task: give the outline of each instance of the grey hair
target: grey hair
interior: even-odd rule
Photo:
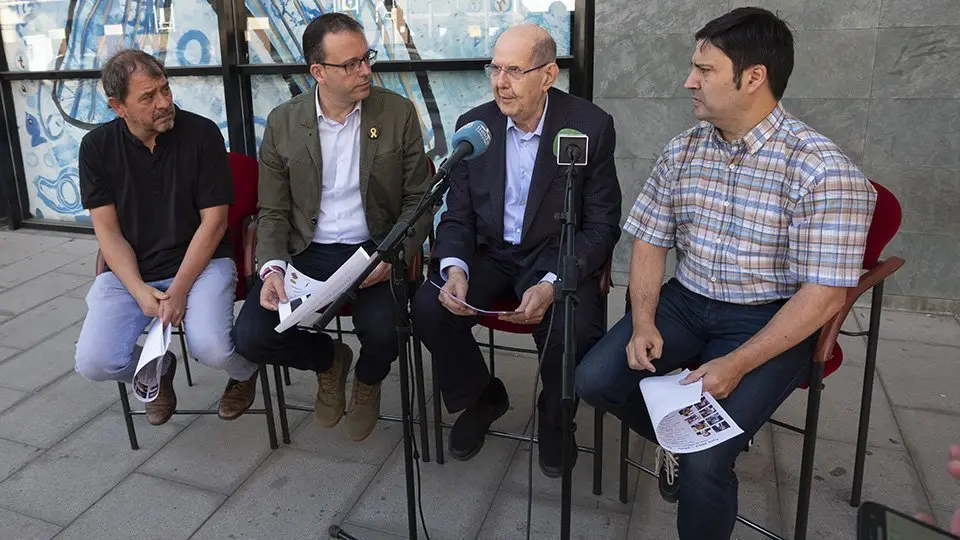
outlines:
[[[117,52],[106,61],[101,71],[101,83],[106,96],[123,102],[127,97],[131,75],[138,71],[143,71],[148,75],[154,78],[166,77],[166,72],[162,64],[153,56],[143,51],[134,49],[124,49]]]
[[[544,32],[545,36],[537,40],[532,53],[532,64],[535,66],[556,62],[557,47],[554,38],[548,33]]]

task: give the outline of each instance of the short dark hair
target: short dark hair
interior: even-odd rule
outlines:
[[[143,51],[135,49],[122,49],[109,58],[101,70],[101,83],[106,96],[124,102],[128,94],[130,77],[133,73],[143,70],[148,75],[154,78],[166,77],[166,72],[164,67],[157,58]]]
[[[325,59],[325,52],[323,48],[323,40],[327,34],[349,31],[363,34],[363,27],[358,21],[346,14],[337,12],[323,14],[311,21],[304,31],[302,39],[302,49],[304,57],[308,65],[323,63]]]
[[[766,67],[768,84],[776,100],[780,100],[785,92],[794,64],[794,38],[788,26],[782,19],[767,10],[755,7],[741,7],[733,10],[709,22],[695,34],[695,38],[698,42],[702,40],[721,50],[732,60],[735,86],[740,89],[742,72],[751,66],[762,65]]]
[[[548,32],[545,36],[537,40],[533,48],[532,59],[533,65],[541,65],[556,62],[556,53],[557,49],[555,40]]]

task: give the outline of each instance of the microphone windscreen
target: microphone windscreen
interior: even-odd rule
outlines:
[[[484,153],[489,146],[491,141],[491,132],[484,122],[476,120],[466,124],[454,133],[452,141],[452,147],[457,148],[461,142],[468,142],[472,147],[473,151],[462,159],[468,160],[476,157]]]
[[[559,150],[559,144],[561,136],[577,136],[586,137],[583,133],[575,129],[571,128],[563,128],[558,131],[557,135],[553,141],[553,153],[555,157],[558,156]]]

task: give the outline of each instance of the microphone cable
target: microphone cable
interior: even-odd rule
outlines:
[[[531,529],[533,489],[533,468],[534,438],[536,433],[538,412],[538,391],[541,371],[546,351],[549,345],[550,336],[552,332],[554,319],[556,312],[556,302],[553,302],[550,308],[550,316],[547,333],[544,342],[544,347],[538,358],[538,364],[534,380],[534,386],[532,404],[533,413],[529,441],[528,469],[527,482],[528,486],[526,516],[526,540],[531,540]],[[566,227],[562,226],[560,235],[558,261],[557,268],[561,269],[564,253],[563,248],[566,235]]]
[[[417,381],[415,376],[416,372],[412,364],[413,330],[412,321],[409,317],[407,323],[411,328],[410,337],[407,341],[407,349],[408,373],[410,393],[408,405],[411,417],[409,425],[409,432],[404,435],[409,436],[412,444],[412,456],[415,468],[415,475],[416,497],[420,522],[426,540],[431,540],[426,526],[422,503],[422,483],[420,465],[420,452],[414,431],[413,412],[415,410]],[[399,314],[403,310],[398,301],[392,277],[388,280],[391,290],[391,296]],[[421,429],[426,429],[426,418],[420,418]],[[404,275],[404,286],[408,285]]]

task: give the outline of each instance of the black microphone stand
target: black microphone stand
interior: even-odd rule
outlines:
[[[435,213],[442,204],[443,196],[449,186],[448,170],[441,164],[430,191],[424,197],[410,218],[398,222],[377,248],[376,254],[370,258],[364,270],[348,289],[328,306],[313,327],[322,331],[350,300],[354,299],[359,286],[381,261],[392,264],[391,280],[397,314],[397,332],[399,344],[399,357],[401,388],[403,439],[409,538],[413,540],[417,538],[416,500],[414,491],[413,462],[412,436],[413,424],[410,400],[408,342],[412,334],[410,323],[407,276],[407,266],[404,249],[404,240],[415,233],[413,227],[428,211]],[[330,537],[346,540],[357,540],[339,526],[334,525],[329,528]]]
[[[577,227],[575,183],[575,164],[581,156],[579,147],[572,145],[568,147],[569,164],[566,173],[566,181],[564,210],[560,217],[563,229],[564,246],[558,276],[560,284],[558,301],[563,303],[564,311],[564,349],[562,359],[562,393],[561,397],[562,419],[562,460],[563,466],[561,504],[561,539],[569,540],[571,532],[572,465],[571,444],[576,428],[574,421],[575,402],[574,398],[575,356],[575,311],[578,300],[576,293],[578,287],[579,275],[575,247],[575,236]]]

